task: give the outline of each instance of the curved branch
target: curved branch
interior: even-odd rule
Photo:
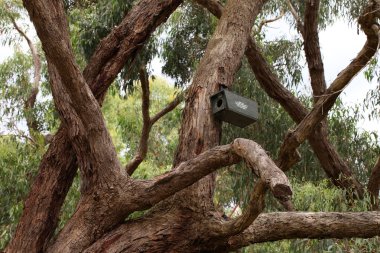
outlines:
[[[143,123],[138,150],[134,157],[132,159],[126,166],[126,170],[129,175],[132,175],[133,173],[145,158],[148,150],[148,145],[149,133],[151,129],[152,125],[149,114],[150,102],[149,78],[147,73],[145,67],[141,67],[139,74],[140,81],[142,89],[142,113]]]
[[[141,194],[136,194],[136,203],[144,209],[153,205],[173,194],[191,185],[212,172],[222,167],[235,164],[243,158],[247,163],[248,167],[254,171],[266,185],[268,185],[275,197],[281,199],[289,199],[292,193],[289,181],[286,176],[274,163],[268,156],[261,146],[253,141],[245,139],[236,139],[232,144],[216,147],[202,153],[196,157],[185,162],[180,163],[175,169],[152,180],[140,181],[138,187],[145,190],[140,190]]]
[[[264,204],[266,188],[264,181],[260,180],[255,186],[253,191],[251,192],[250,199],[248,206],[239,217],[232,220],[227,221],[223,223],[219,222],[210,222],[205,226],[211,238],[220,237],[232,236],[240,233],[250,226],[252,223],[259,215],[263,211],[265,204]]]
[[[255,28],[254,34],[257,34],[261,32],[263,27],[268,24],[271,23],[272,23],[281,19],[285,14],[284,10],[281,10],[280,15],[278,15],[278,16],[271,19],[266,20],[262,20],[258,26],[256,30]]]
[[[149,89],[149,80],[145,68],[140,70],[140,80],[142,88],[142,106],[143,124],[138,150],[137,152],[130,162],[126,166],[126,170],[128,175],[132,175],[134,172],[145,158],[147,154],[148,148],[148,143],[150,131],[152,127],[157,121],[168,113],[175,109],[178,104],[182,101],[184,97],[182,93],[179,95],[163,109],[151,118],[149,114],[150,101],[149,94],[150,94]]]

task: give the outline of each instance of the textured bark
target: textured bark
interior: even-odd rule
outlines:
[[[242,233],[222,240],[217,240],[215,244],[182,244],[183,240],[183,235],[190,237],[194,236],[194,230],[189,229],[181,230],[181,226],[182,218],[190,218],[183,214],[176,211],[171,213],[173,215],[165,214],[161,216],[149,216],[136,221],[127,222],[116,229],[88,248],[86,252],[170,252],[199,252],[203,250],[205,252],[228,252],[256,243],[281,240],[285,239],[306,238],[312,239],[335,238],[339,239],[355,237],[362,238],[370,238],[380,235],[380,212],[344,213],[331,213],[291,212],[269,213],[259,215],[249,228]],[[156,244],[151,241],[155,239],[159,239]],[[144,232],[141,231],[141,225],[145,228]],[[172,242],[167,244],[162,243],[162,241]],[[201,235],[207,237],[208,233]],[[175,222],[170,222],[173,218]]]
[[[61,126],[58,131],[41,162],[39,173],[34,181],[28,197],[25,202],[24,209],[14,236],[7,248],[7,252],[21,252],[19,251],[37,252],[41,251],[47,244],[57,225],[60,209],[76,172],[77,165],[74,153],[67,137],[67,133],[65,127]],[[145,0],[139,2],[124,19],[122,24],[113,30],[114,31],[103,40],[92,57],[84,73],[85,77],[97,99],[102,99],[107,89],[118,73],[117,69],[113,69],[113,73],[106,68],[101,68],[104,64],[122,66],[129,60],[137,54],[145,41],[160,24],[165,21],[168,17],[182,1],[176,0],[155,1]],[[111,45],[128,44],[127,46],[117,52],[125,58],[117,58],[114,50]],[[101,83],[97,76],[102,76],[107,78],[108,82]],[[42,192],[41,189],[50,189]],[[93,82],[96,78],[99,82]],[[34,220],[37,216],[40,219]],[[137,30],[141,32],[136,33]]]
[[[323,64],[319,41],[318,23],[320,0],[314,0],[312,1],[306,1],[306,5],[304,23],[304,29],[302,34],[304,41],[304,49],[309,71],[311,82],[311,86],[313,91],[314,101],[318,101],[319,96],[321,96],[325,91],[327,86],[326,84]]]

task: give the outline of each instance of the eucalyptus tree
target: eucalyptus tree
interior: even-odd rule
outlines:
[[[294,212],[291,199],[292,191],[289,181],[283,171],[289,170],[300,158],[297,149],[304,141],[308,140],[324,170],[335,185],[353,192],[360,199],[364,194],[364,187],[328,138],[326,117],[339,95],[352,79],[374,56],[379,46],[379,33],[380,1],[370,0],[362,4],[358,24],[367,37],[366,43],[355,59],[343,69],[328,88],[326,83],[318,37],[319,25],[327,25],[332,19],[330,15],[345,11],[349,13],[355,9],[342,9],[343,1],[330,4],[325,1],[285,1],[278,5],[269,1],[230,0],[223,6],[220,2],[199,0],[182,7],[181,11],[188,14],[189,22],[202,32],[188,34],[186,39],[191,38],[193,43],[183,46],[184,52],[197,52],[192,58],[181,61],[181,56],[169,51],[174,47],[181,49],[180,45],[164,43],[168,66],[165,71],[176,70],[179,83],[190,81],[186,94],[177,146],[170,171],[149,179],[135,179],[131,177],[146,156],[147,140],[152,126],[159,118],[178,104],[180,97],[154,116],[149,113],[149,85],[145,65],[152,53],[148,49],[154,47],[154,40],[144,49],[147,57],[138,56],[154,31],[182,4],[182,0],[142,0],[126,6],[122,1],[110,1],[116,11],[119,5],[123,13],[118,19],[111,19],[105,29],[99,28],[101,38],[88,46],[87,61],[78,58],[75,44],[79,38],[72,35],[79,22],[67,16],[75,10],[95,12],[107,2],[89,1],[71,1],[23,0],[24,5],[35,27],[46,57],[50,88],[61,123],[40,163],[39,170],[24,204],[24,210],[12,240],[5,249],[6,252],[183,252],[208,251],[218,252],[231,251],[254,243],[294,238],[327,238],[373,237],[379,235],[380,212],[353,212],[345,213],[323,212],[312,213]],[[275,163],[260,145],[249,139],[237,138],[229,144],[221,145],[221,123],[212,116],[209,97],[223,86],[233,87],[235,75],[241,66],[244,53],[259,85],[272,98],[281,105],[297,125],[285,137],[279,147],[278,156]],[[258,21],[251,38],[252,25],[261,13],[274,13],[280,9],[293,19],[301,36],[313,92],[312,108],[308,109],[295,95],[283,85],[258,45],[262,24]],[[142,86],[142,100],[143,128],[137,152],[126,165],[122,165],[100,109],[111,84],[119,77],[127,81],[133,78],[129,74],[119,75],[123,71],[134,71],[135,78],[139,78]],[[244,161],[247,169],[258,178],[249,195],[249,200],[241,216],[228,219],[216,209],[213,199],[217,169]],[[78,168],[80,174],[81,190],[76,210],[55,237],[60,211]],[[265,203],[264,196],[267,189],[289,212],[262,213]],[[379,196],[378,162],[369,180],[374,201]],[[202,13],[201,5],[221,20],[218,21],[209,14],[200,22],[191,19],[191,13]],[[168,31],[161,36],[184,36],[174,30]],[[297,74],[297,68],[287,66],[285,73]],[[133,219],[135,211],[146,211],[137,219]],[[322,23],[317,21],[321,14],[324,18]],[[173,61],[173,56],[178,56],[178,62]]]

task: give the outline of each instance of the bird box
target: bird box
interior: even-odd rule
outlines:
[[[224,121],[242,128],[247,126],[257,121],[258,117],[258,106],[256,102],[236,94],[226,89],[222,89],[222,90],[218,92],[210,97],[213,115],[219,120]]]

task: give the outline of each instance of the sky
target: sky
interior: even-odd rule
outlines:
[[[342,21],[337,21],[336,23],[320,33],[320,41],[322,54],[324,63],[326,80],[328,85],[332,82],[340,71],[346,66],[347,66],[360,50],[364,44],[366,39],[364,33],[360,32],[358,33],[356,26],[353,27]],[[350,105],[362,104],[367,94],[368,90],[375,88],[377,84],[375,80],[370,83],[365,79],[363,73],[359,73],[344,91],[341,97],[344,103]],[[296,36],[296,32],[283,22],[279,21],[271,24],[266,28],[269,33],[268,39],[274,39],[278,37]],[[358,127],[367,130],[376,131],[380,133],[379,129],[380,121],[376,120],[369,121],[367,120],[362,120]],[[12,55],[12,48],[8,46],[0,46],[0,62]],[[158,76],[164,76],[161,71],[162,63],[159,59],[154,59],[153,64],[152,62],[153,73]],[[304,81],[308,85],[309,79],[306,68],[304,74]]]

